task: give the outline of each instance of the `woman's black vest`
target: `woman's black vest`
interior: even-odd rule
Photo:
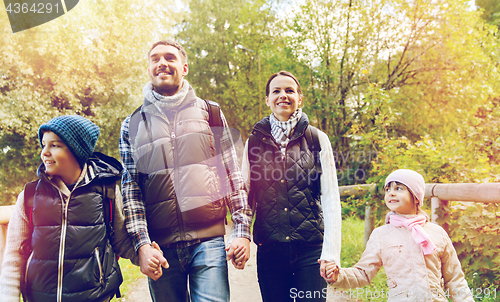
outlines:
[[[115,168],[96,158],[91,158],[87,163],[95,174],[93,179],[75,188],[67,202],[63,201],[60,191],[50,183],[43,171],[43,163],[39,169],[38,174],[41,179],[36,188],[33,204],[33,223],[32,244],[33,252],[27,263],[26,288],[26,294],[28,301],[69,301],[73,302],[88,301],[102,301],[116,293],[123,279],[107,233],[103,207],[103,183],[108,182],[116,183],[120,176],[120,172]]]
[[[315,167],[314,157],[309,148],[304,134],[308,124],[307,116],[303,113],[287,146],[284,157],[271,134],[269,116],[256,124],[249,140],[258,140],[257,147],[253,147],[248,152],[249,156],[251,181],[249,196],[255,204],[256,218],[253,230],[254,240],[257,244],[283,242],[288,242],[312,244],[322,244],[324,228],[322,211],[320,201],[320,175]]]

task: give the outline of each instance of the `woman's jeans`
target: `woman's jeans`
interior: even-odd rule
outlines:
[[[262,297],[264,302],[274,302],[295,301],[326,301],[327,293],[327,283],[320,274],[320,266],[317,260],[321,257],[322,245],[312,245],[288,243],[274,243],[272,244],[264,244],[258,246],[257,255],[257,267],[258,279]]]
[[[218,237],[194,245],[183,248],[171,248],[161,247],[165,257],[170,265],[168,269],[162,268],[163,274],[156,282],[149,278],[150,293],[154,302],[162,302],[166,301],[187,302],[190,294],[191,301],[198,302],[208,301],[219,302],[229,302],[229,294],[228,271],[224,241],[223,237]],[[188,294],[188,281],[189,283],[189,295]]]

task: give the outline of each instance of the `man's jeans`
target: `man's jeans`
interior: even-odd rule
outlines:
[[[326,301],[327,293],[327,283],[320,274],[320,266],[317,260],[321,257],[322,245],[313,245],[286,243],[276,243],[258,246],[257,255],[257,267],[258,279],[262,297],[264,302],[278,302],[301,301]]]
[[[184,248],[170,248],[162,247],[162,251],[169,264],[169,269],[162,268],[163,274],[156,282],[149,278],[149,287],[153,302],[163,302],[167,301],[184,302],[188,301],[190,295],[192,301],[196,302],[211,301],[229,302],[229,294],[228,271],[224,241],[222,236]],[[190,294],[188,295],[188,278],[189,280],[189,290]]]

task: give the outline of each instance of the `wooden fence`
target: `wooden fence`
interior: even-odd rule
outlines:
[[[464,183],[440,184],[430,183],[426,184],[425,199],[431,201],[431,221],[437,223],[438,216],[436,210],[444,206],[448,206],[449,201],[481,202],[482,203],[500,203],[500,183],[484,183],[480,184],[474,183]],[[362,184],[364,185],[343,186],[338,188],[341,196],[350,196],[361,197],[370,192],[374,193],[376,189],[376,185],[372,184]],[[371,207],[366,205],[365,212],[365,221],[364,242],[365,246],[374,226],[374,220],[371,214]]]
[[[474,184],[476,183],[456,184],[435,184],[431,183],[426,185],[425,200],[431,200],[431,221],[436,222],[437,218],[436,209],[448,204],[449,201],[460,201],[490,203],[500,203],[500,183]],[[0,266],[3,259],[3,253],[5,246],[6,233],[8,221],[13,210],[13,206],[0,206]],[[372,184],[362,184],[364,185],[343,186],[339,187],[340,196],[352,196],[361,197],[370,192],[374,193],[376,189],[376,185]],[[371,209],[368,205],[365,209],[365,230],[364,239],[365,245],[374,226],[374,220],[371,214]]]

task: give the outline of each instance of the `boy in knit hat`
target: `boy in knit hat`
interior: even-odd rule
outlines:
[[[40,127],[38,134],[42,150],[40,155],[42,162],[37,171],[38,180],[26,185],[24,190],[20,193],[8,226],[7,241],[0,279],[0,291],[2,295],[2,301],[19,301],[22,287],[24,301],[109,301],[118,291],[122,278],[115,252],[125,258],[135,258],[135,253],[124,226],[120,190],[117,183],[121,175],[121,165],[116,159],[94,151],[100,130],[94,123],[80,116],[73,115],[56,117]],[[107,219],[104,212],[105,204],[111,202],[113,188],[115,201],[108,214],[111,218]]]
[[[448,235],[443,228],[436,224],[429,222],[429,218],[421,208],[424,200],[425,190],[425,183],[423,177],[415,171],[404,169],[400,169],[390,173],[385,182],[385,204],[391,210],[386,216],[386,224],[375,229],[372,233],[361,258],[352,268],[338,268],[334,262],[329,263],[324,277],[337,288],[355,288],[369,285],[382,265],[384,267],[388,281],[389,291],[375,293],[367,291],[363,296],[385,297],[390,301],[448,301],[447,296],[453,301],[474,301],[465,279],[456,252]]]

